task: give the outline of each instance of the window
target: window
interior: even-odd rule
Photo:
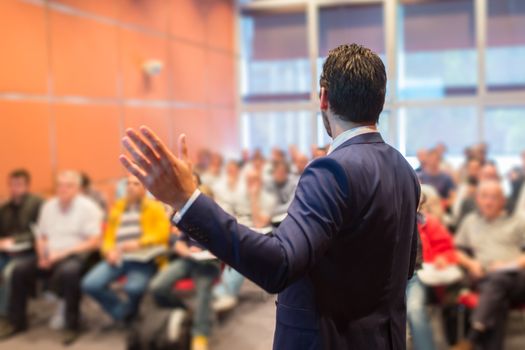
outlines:
[[[241,29],[243,53],[242,66],[243,73],[242,90],[243,99],[247,102],[256,102],[290,100],[306,100],[310,99],[311,79],[310,63],[308,56],[306,18],[305,13],[286,13],[259,12],[251,14],[245,14],[241,21]]]
[[[312,113],[308,111],[300,111],[296,112],[265,112],[247,113],[242,116],[243,149],[260,149],[263,153],[268,154],[273,147],[278,147],[286,151],[290,145],[296,145],[300,150],[306,154],[310,154],[310,148],[314,141],[313,136]]]
[[[498,107],[490,108],[485,111],[485,123],[484,127],[485,133],[485,140],[489,145],[490,149],[490,153],[496,156],[517,154],[525,149],[525,105],[518,107]]]
[[[417,99],[440,98],[453,95],[472,95],[476,93],[477,83],[477,59],[475,41],[475,28],[473,0],[432,0],[419,2],[409,1],[403,1],[399,7],[398,64],[398,87],[400,99]]]
[[[375,4],[371,5],[337,6],[321,8],[319,16],[319,57],[317,63],[317,67],[318,77],[321,74],[324,61],[330,50],[340,45],[355,43],[365,46],[369,48],[378,54],[386,65],[383,20],[383,8],[382,4]]]
[[[493,91],[525,89],[525,1],[521,0],[489,0],[488,4],[487,39],[486,62],[486,77],[488,90]]]
[[[404,141],[407,156],[414,156],[418,149],[434,147],[438,143],[442,142],[448,146],[448,155],[461,155],[466,147],[474,144],[477,140],[478,131],[476,113],[476,108],[472,107],[412,107],[410,108],[404,108],[400,110],[401,119],[404,119],[406,137]]]

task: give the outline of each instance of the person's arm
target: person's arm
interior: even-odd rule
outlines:
[[[309,165],[301,179],[287,217],[272,235],[261,235],[240,224],[231,216],[227,214],[210,199],[203,195],[200,195],[177,224],[179,228],[198,241],[220,259],[268,291],[274,293],[279,292],[302,275],[317,262],[342,226],[346,215],[349,201],[347,179],[344,169],[334,160],[329,158],[320,158]]]
[[[36,240],[35,250],[36,248],[37,257],[39,261],[44,261],[48,259],[48,254],[47,239],[43,237],[38,237]]]
[[[190,255],[192,251],[191,251],[189,246],[185,240],[177,240],[174,247],[174,250],[178,255],[182,257],[186,257]]]
[[[350,197],[348,179],[345,170],[334,160],[328,157],[321,158],[311,163],[300,180],[296,195],[286,218],[273,235],[262,235],[241,225],[231,216],[226,213],[212,200],[204,195],[193,195],[198,192],[192,177],[192,170],[184,135],[179,138],[179,157],[175,157],[153,132],[145,127],[140,127],[141,136],[129,128],[122,143],[130,153],[133,160],[123,154],[120,158],[123,165],[144,184],[155,197],[172,206],[177,212],[173,219],[179,228],[200,243],[216,256],[256,283],[269,292],[278,292],[307,272],[323,255],[343,225],[344,218],[348,216]]]
[[[64,258],[71,255],[76,255],[96,250],[99,248],[101,239],[100,234],[95,234],[87,238],[82,242],[68,250],[64,250],[61,254]]]
[[[460,227],[457,233],[455,238],[456,254],[458,264],[464,268],[476,279],[482,278],[485,274],[485,271],[481,263],[471,256],[466,252],[471,250],[472,245],[470,241],[470,230],[474,218],[474,214],[467,217]]]

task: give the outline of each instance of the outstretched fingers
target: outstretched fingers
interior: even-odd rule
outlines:
[[[146,175],[142,169],[137,165],[130,160],[127,156],[123,155],[122,154],[119,158],[124,167],[132,174],[138,178],[141,183],[146,184]]]
[[[144,172],[149,173],[151,172],[152,166],[150,162],[144,156],[141,152],[139,152],[137,148],[133,142],[128,137],[124,137],[122,141],[123,145],[127,149],[133,160]]]
[[[158,161],[159,157],[148,143],[134,130],[130,128],[126,130],[126,135],[132,142],[140,151],[150,163],[154,163]]]

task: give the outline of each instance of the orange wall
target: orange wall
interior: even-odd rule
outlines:
[[[120,140],[126,127],[150,124],[172,148],[180,131],[187,133],[193,152],[203,146],[224,152],[236,150],[238,146],[237,115],[235,109],[235,68],[237,56],[234,43],[235,0],[56,0],[42,1],[0,0],[0,198],[5,197],[5,175],[15,167],[26,167],[33,175],[33,190],[47,194],[52,190],[54,174],[61,169],[76,169],[88,172],[99,186],[110,188],[116,178],[124,174],[117,158],[121,151]],[[165,64],[159,76],[145,78],[140,66],[146,59],[159,59]]]

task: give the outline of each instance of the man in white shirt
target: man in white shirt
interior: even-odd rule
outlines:
[[[234,204],[234,212],[240,223],[255,228],[263,228],[271,224],[271,215],[276,203],[275,198],[264,188],[262,175],[257,169],[251,169],[246,175],[246,190],[243,196],[238,197]]]
[[[36,238],[37,262],[38,270],[34,269],[34,264],[24,264],[17,267],[13,273],[13,287],[16,292],[16,296],[9,308],[9,317],[12,329],[5,331],[4,337],[18,333],[27,328],[27,318],[26,311],[28,298],[36,280],[38,271],[49,282],[49,288],[65,301],[64,317],[65,321],[65,329],[63,341],[65,345],[73,343],[79,335],[79,321],[81,294],[80,284],[87,257],[98,248],[101,233],[103,213],[95,202],[80,194],[81,178],[79,173],[71,171],[66,171],[59,174],[57,180],[57,196],[47,201],[42,208],[37,227]]]
[[[226,163],[224,176],[220,180],[216,182],[212,188],[215,200],[224,210],[234,216],[234,204],[243,193],[243,189],[240,165],[237,161],[231,160]]]

